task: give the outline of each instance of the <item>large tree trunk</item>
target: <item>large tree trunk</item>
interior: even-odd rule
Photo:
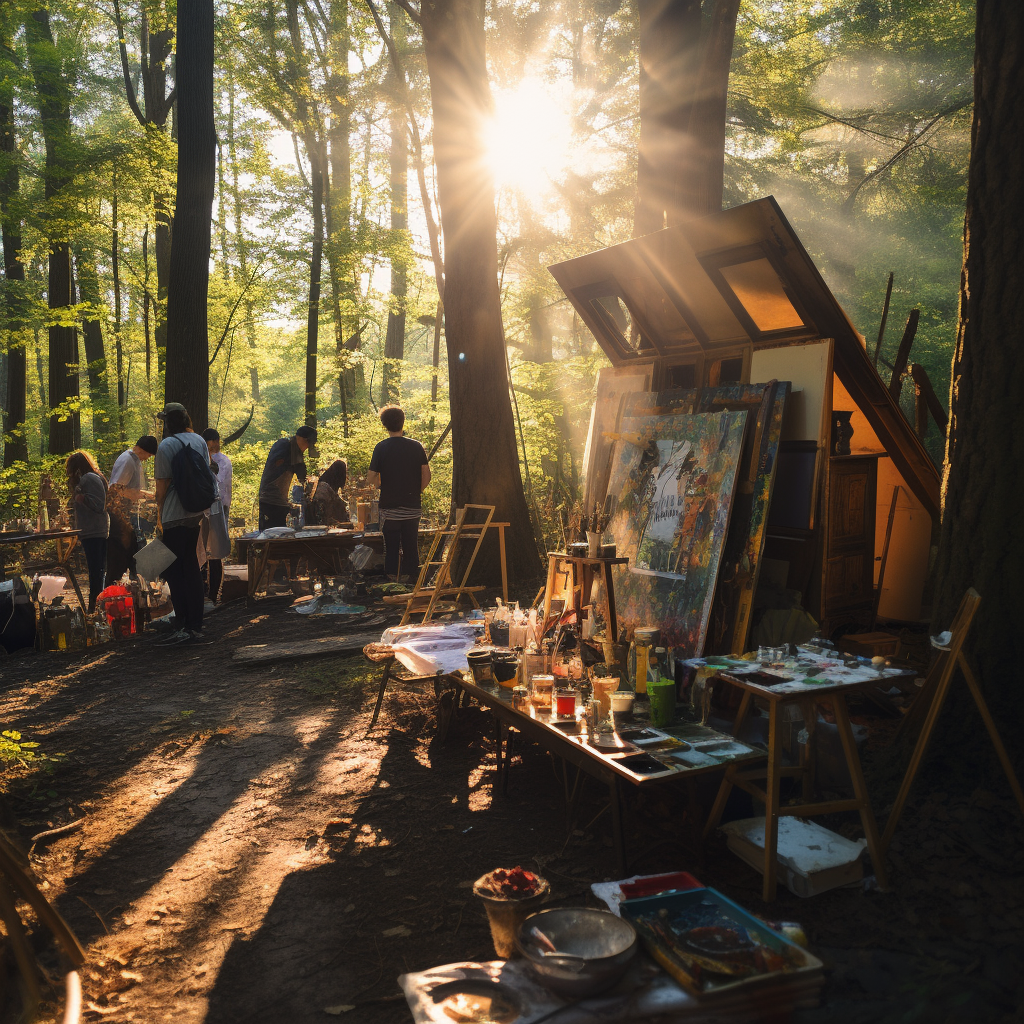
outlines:
[[[722,205],[727,85],[739,0],[664,0],[639,0],[640,26],[640,136],[638,170],[638,195],[634,232],[637,236],[681,223],[687,219],[720,211]]]
[[[323,204],[323,163],[320,154],[314,146],[310,154],[313,226],[313,237],[310,268],[307,324],[304,417],[307,425],[316,426],[318,334],[324,233]]]
[[[22,222],[16,207],[19,199],[20,177],[16,154],[13,89],[9,66],[4,62],[0,67],[0,228],[3,246],[5,289],[5,324],[8,340],[6,389],[4,393],[3,416],[4,447],[3,466],[8,468],[16,462],[25,462],[28,458],[26,423],[26,390],[27,386],[25,337],[26,297],[24,293],[25,267],[21,260]]]
[[[1024,548],[1020,541],[1020,511],[1024,506],[1024,434],[1015,426],[1021,419],[1021,397],[1024,393],[1024,366],[1016,343],[1024,317],[1024,279],[1020,262],[1021,226],[1024,222],[1024,116],[1019,101],[1024,89],[1024,5],[993,0],[978,0],[975,66],[975,101],[965,223],[958,340],[953,357],[949,423],[943,479],[943,510],[937,574],[935,624],[945,630],[967,588],[972,585],[983,598],[968,639],[969,658],[976,665],[981,686],[1007,742],[1020,735],[1024,713],[1015,684],[1021,676],[1014,643],[1024,620]],[[956,714],[958,741],[965,721],[981,727],[973,707]],[[957,695],[963,708],[965,689]]]
[[[44,195],[48,202],[54,200],[73,176],[71,147],[72,141],[69,100],[60,57],[54,43],[47,10],[34,11],[26,20],[29,61],[37,93],[46,152]],[[80,435],[77,402],[79,391],[77,330],[72,326],[53,325],[48,328],[49,349],[48,368],[50,415],[49,454],[68,453],[77,445]],[[48,306],[52,311],[73,305],[73,291],[70,248],[66,240],[51,234],[49,240],[48,275]]]
[[[510,577],[523,578],[538,573],[539,558],[524,493],[506,370],[506,356],[498,291],[495,199],[493,182],[486,170],[484,128],[492,109],[485,54],[484,8],[478,0],[424,0],[422,7],[423,35],[431,88],[438,192],[445,246],[445,316],[454,461],[452,499],[456,507],[469,503],[495,505],[498,520],[510,522],[508,557]],[[493,575],[496,563],[492,552],[481,567]]]
[[[101,302],[99,278],[92,258],[79,249],[76,253],[79,293],[82,302],[90,304],[93,308],[84,314],[82,325],[90,401],[92,406],[93,442],[110,431],[110,420],[106,373],[107,369],[105,348],[101,322],[97,310]]]
[[[208,425],[209,380],[207,318],[211,224],[215,178],[216,145],[213,94],[214,30],[214,0],[177,0],[177,112],[178,146],[177,190],[172,235],[167,311],[166,400],[184,403],[198,432]]]
[[[407,231],[408,225],[408,159],[407,122],[401,94],[404,83],[398,81],[398,71],[393,65],[389,77],[391,88],[389,172],[390,186],[390,222],[392,231],[396,236]],[[381,398],[382,404],[399,401],[401,385],[401,361],[404,356],[408,267],[404,253],[391,259],[390,288],[391,295],[385,339]],[[404,49],[404,20],[396,4],[389,4],[392,39],[399,57]],[[400,244],[405,245],[405,239],[401,237]],[[397,236],[392,243],[400,243]]]

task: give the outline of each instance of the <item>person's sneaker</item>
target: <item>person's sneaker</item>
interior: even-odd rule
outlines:
[[[171,635],[156,642],[156,646],[170,646],[182,643],[191,639],[192,634],[187,629],[181,629],[171,634]]]
[[[203,645],[213,643],[213,638],[205,634],[200,630],[191,630],[189,633],[189,642],[193,644]]]

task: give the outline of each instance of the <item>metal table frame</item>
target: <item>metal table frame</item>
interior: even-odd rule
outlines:
[[[63,570],[72,585],[83,613],[87,610],[88,606],[74,572],[70,564],[70,559],[78,543],[80,530],[51,530],[41,533],[8,536],[0,535],[0,579],[6,579],[6,567],[2,552],[5,546],[21,545],[23,549],[29,544],[54,540],[57,558],[46,567]],[[67,542],[66,550],[63,542]]]

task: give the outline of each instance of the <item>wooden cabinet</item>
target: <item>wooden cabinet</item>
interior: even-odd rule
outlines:
[[[850,455],[829,459],[825,556],[823,561],[822,618],[830,627],[845,618],[856,619],[873,608],[873,593],[877,460],[877,455]]]

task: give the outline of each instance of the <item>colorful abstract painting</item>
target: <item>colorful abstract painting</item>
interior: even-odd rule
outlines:
[[[739,470],[739,477],[704,650],[713,653],[741,653],[746,651],[764,547],[769,511],[775,482],[784,411],[791,392],[788,381],[775,381],[765,384],[741,384],[629,395],[623,410],[623,417],[661,415],[746,409],[750,410]]]
[[[629,566],[615,567],[613,579],[619,622],[631,631],[637,626],[660,626],[664,643],[692,656],[702,653],[723,549],[731,515],[747,416],[745,410],[687,415],[624,417],[619,428],[622,439],[616,443],[608,492],[614,503],[605,541],[616,543],[618,556],[630,558]]]

